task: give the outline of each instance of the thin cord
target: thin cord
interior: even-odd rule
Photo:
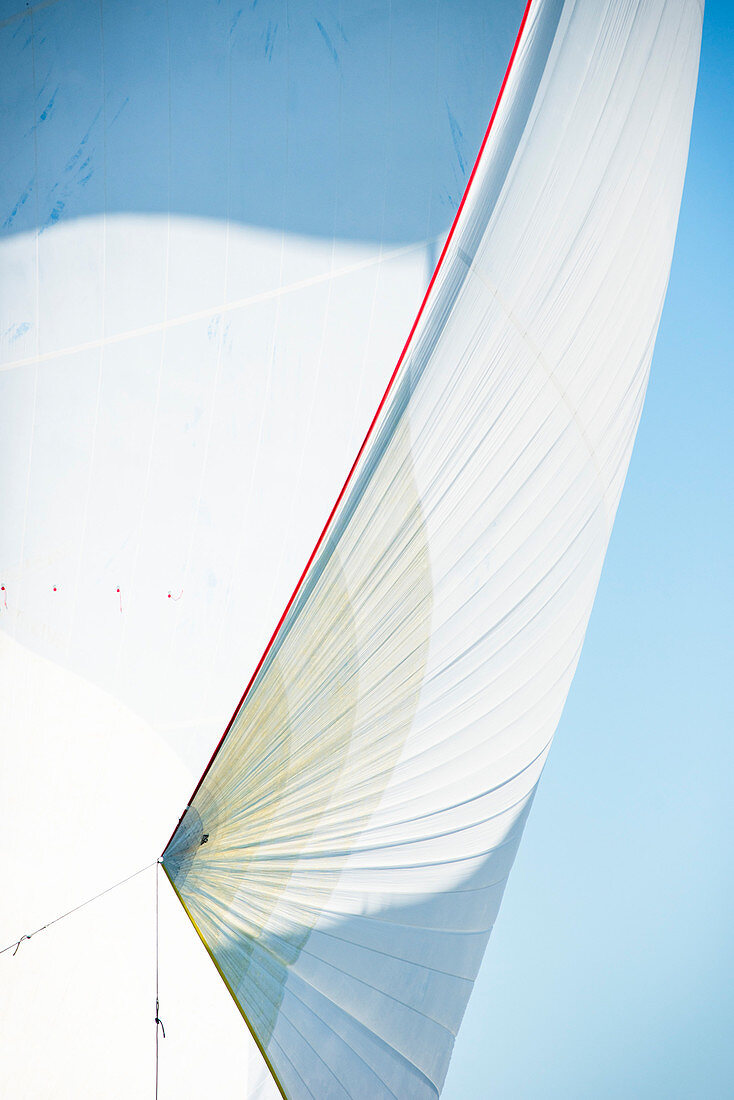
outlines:
[[[29,934],[22,935],[19,939],[0,950],[0,955],[12,950],[14,956],[23,940],[29,940],[36,935],[75,913],[114,890],[124,885],[157,864],[156,860],[104,890],[50,921]]]
[[[165,1031],[163,1023],[159,1015],[159,878],[158,865],[161,861],[157,859],[155,869],[155,1098],[158,1100],[159,1076],[159,1024],[164,1039]]]

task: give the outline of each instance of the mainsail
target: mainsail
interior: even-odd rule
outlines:
[[[703,15],[698,3],[590,3],[531,0],[490,129],[424,306],[353,469],[312,557],[215,754],[162,857],[166,872],[263,1052],[284,1096],[436,1096],[441,1090],[456,1034],[491,930],[536,786],[576,667],[640,416],[668,275],[685,169]]]
[[[6,157],[0,180],[0,646],[3,764],[0,791],[4,814],[2,944],[46,922],[154,860],[209,757],[322,528],[404,343],[474,161],[521,19],[524,0],[349,0],[266,0],[244,5],[231,0],[5,0],[0,11],[0,106]],[[147,1093],[153,1076],[151,872],[18,951],[0,981],[0,1094],[47,1095],[52,1067],[54,1097],[76,1099],[87,1091],[124,1100]],[[265,1065],[172,892],[161,894],[162,1087],[179,1095],[248,1092]]]

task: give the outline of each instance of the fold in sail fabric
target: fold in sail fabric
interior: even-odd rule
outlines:
[[[417,1097],[438,1095],[539,777],[577,662],[638,425],[668,276],[686,163],[702,26],[699,0],[530,0],[497,110],[423,310],[338,504],[232,722],[162,858],[165,870],[261,1048],[284,1096]]]

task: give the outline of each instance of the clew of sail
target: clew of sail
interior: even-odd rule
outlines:
[[[638,424],[668,276],[686,163],[703,15],[699,2],[531,0],[494,117],[424,307],[362,450],[306,571],[196,793],[163,855],[163,866],[286,1096],[436,1096],[443,1085],[454,1041],[485,949],[533,796],[576,667]]]

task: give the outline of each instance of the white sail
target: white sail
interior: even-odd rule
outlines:
[[[484,951],[537,782],[575,670],[636,433],[668,277],[687,155],[701,32],[699,2],[531,2],[507,82],[453,234],[411,340],[329,523],[219,748],[163,857],[170,879],[287,1096],[436,1096],[441,1090],[456,1034]]]
[[[205,0],[8,1],[0,6],[2,131],[7,154],[0,179],[0,586],[3,841],[1,947],[155,859],[212,751],[323,526],[407,336],[475,159],[522,18],[523,0],[367,0],[353,3]],[[154,1053],[153,870],[2,958],[0,989],[0,1096],[56,1096],[139,1096],[151,1089]],[[161,891],[161,1095],[253,1094],[269,1089],[269,1073],[173,894]]]

